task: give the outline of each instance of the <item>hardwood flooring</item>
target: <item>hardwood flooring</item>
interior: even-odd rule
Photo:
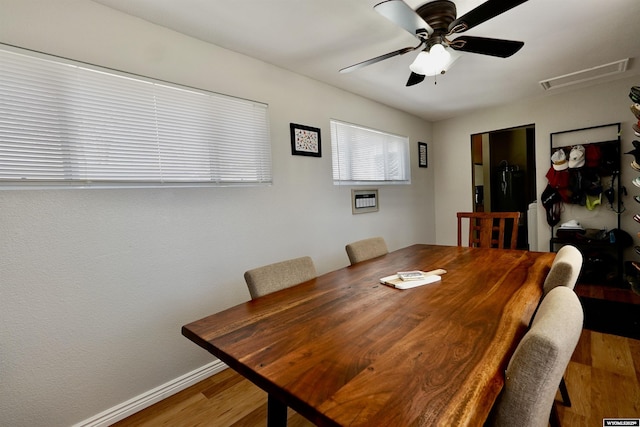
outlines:
[[[155,404],[113,425],[113,427],[169,426],[174,427],[193,427],[200,426],[223,427],[266,427],[267,394],[231,369],[227,369]],[[293,427],[314,426],[309,421],[293,411],[289,409],[288,426]]]
[[[603,418],[640,417],[640,341],[636,340],[587,330],[583,330],[582,335],[565,374],[565,378],[572,404],[570,408],[564,407],[561,403],[557,404],[562,427],[603,426]],[[556,400],[561,400],[559,394]]]
[[[557,407],[563,427],[577,427],[602,426],[604,417],[640,417],[640,341],[619,336],[584,330],[565,375],[567,385],[572,403],[570,408],[562,406],[559,393]],[[114,427],[162,426],[181,427],[209,426],[222,427],[254,427],[266,425],[266,393],[230,369],[228,369],[199,383],[117,423]],[[606,288],[577,286],[575,291],[581,295],[640,304],[640,296],[621,290]],[[290,410],[288,425],[292,427],[312,426],[312,423]]]

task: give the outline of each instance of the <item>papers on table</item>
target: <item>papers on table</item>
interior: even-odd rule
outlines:
[[[425,276],[424,272],[416,270],[412,271],[397,272],[397,276],[404,281],[409,280],[419,280],[424,278]]]
[[[441,280],[441,276],[439,276],[447,271],[440,269],[427,272],[418,271],[404,272],[381,278],[380,281],[383,284],[394,287],[398,289],[407,289],[425,285],[437,282]],[[409,279],[402,280],[405,275]]]

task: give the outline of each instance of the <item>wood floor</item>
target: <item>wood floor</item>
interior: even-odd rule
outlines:
[[[636,340],[587,330],[583,330],[581,337],[566,372],[565,378],[573,406],[566,408],[558,401],[558,410],[563,427],[577,427],[602,426],[604,417],[640,417],[640,340]],[[145,426],[182,426],[249,427],[266,425],[266,393],[231,370],[228,369],[113,425],[118,427]],[[601,299],[607,294],[608,299],[640,304],[640,296],[619,290],[601,289],[592,286],[581,289],[578,285],[576,293]],[[291,410],[289,416],[289,426],[297,427],[314,425]]]

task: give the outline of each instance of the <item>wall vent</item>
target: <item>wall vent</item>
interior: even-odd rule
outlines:
[[[541,81],[540,83],[545,90],[548,90],[580,83],[616,74],[623,73],[627,69],[629,58],[572,73]]]

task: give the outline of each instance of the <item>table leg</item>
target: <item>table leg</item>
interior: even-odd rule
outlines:
[[[287,427],[287,406],[279,400],[270,394],[268,396],[267,419],[267,427]]]

